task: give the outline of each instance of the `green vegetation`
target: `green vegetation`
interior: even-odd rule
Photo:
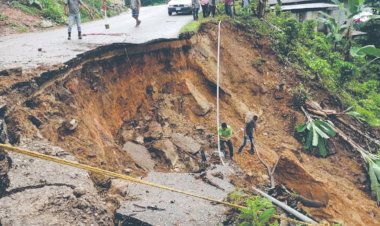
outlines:
[[[0,21],[5,21],[7,18],[8,17],[0,13]]]
[[[327,140],[328,139],[335,136],[336,132],[334,131],[332,123],[328,121],[324,121],[319,119],[315,119],[315,120],[310,117],[308,117],[308,121],[304,124],[297,126],[296,131],[299,133],[303,133],[305,134],[303,142],[304,144],[304,148],[309,151],[312,151],[313,147],[318,147],[319,152],[318,155],[322,157],[326,157],[329,153],[329,151],[326,146]]]
[[[371,188],[372,196],[376,199],[378,204],[380,204],[380,157],[379,153],[375,155],[366,151],[362,149],[358,149],[361,155],[364,160],[368,165],[368,173],[371,183]]]
[[[204,20],[200,19],[196,21],[192,21],[187,24],[183,27],[181,28],[180,33],[194,33],[198,32],[199,29],[201,24],[204,22],[202,21]]]
[[[39,14],[39,10],[37,8],[31,7],[28,6],[16,1],[15,1],[13,2],[12,3],[12,7],[17,8],[28,14],[35,16],[38,16]]]
[[[277,221],[272,222],[274,221],[272,219],[275,213],[275,209],[273,205],[268,199],[257,196],[256,197],[250,198],[246,201],[246,205],[247,207],[241,210],[241,212],[239,216],[240,222],[239,226],[263,226],[270,225],[272,226],[279,225]]]
[[[228,194],[228,201],[233,203],[235,204],[239,204],[244,202],[248,197],[248,196],[243,190],[239,189],[236,190]]]
[[[374,55],[378,50],[374,49],[375,46],[364,54],[363,48],[357,43],[355,39],[351,40],[346,38],[339,32],[348,28],[334,28],[336,22],[329,20],[331,32],[327,35],[315,31],[319,21],[313,20],[299,22],[289,13],[280,13],[275,10],[268,13],[265,23],[257,18],[244,16],[235,17],[235,23],[243,25],[255,35],[259,38],[263,36],[270,36],[274,44],[273,48],[278,54],[279,59],[285,63],[290,63],[303,75],[305,80],[312,80],[318,82],[331,92],[342,99],[347,106],[353,106],[356,112],[360,113],[366,122],[374,126],[380,126],[380,83],[378,79],[380,72],[380,66],[378,57]],[[352,54],[347,58],[347,52]],[[366,44],[372,44],[367,41]]]
[[[67,0],[22,0],[18,1],[12,1],[12,7],[17,8],[28,14],[36,16],[41,16],[45,18],[53,21],[59,24],[64,24],[67,19],[67,15],[65,14],[64,7]],[[98,18],[103,18],[103,13],[101,12],[102,4],[102,0],[82,0],[90,9],[91,13],[82,8],[81,11],[82,20],[83,22]],[[107,13],[108,16],[112,16],[116,15],[120,13],[120,9],[118,9],[111,7],[112,3],[112,0],[107,0],[106,4],[108,8]]]
[[[241,226],[264,226],[271,225],[273,226],[278,225],[278,222],[273,219],[276,211],[274,205],[267,199],[260,196],[251,196],[247,194],[241,189],[238,189],[228,194],[228,201],[235,204],[242,205],[245,203],[246,208],[240,209],[240,213],[238,215],[234,220],[234,225],[238,224]]]
[[[341,100],[348,107],[352,106],[362,120],[373,126],[380,126],[380,83],[378,75],[380,74],[379,54],[380,42],[378,38],[380,34],[380,19],[373,19],[359,26],[353,23],[352,17],[360,12],[363,7],[364,0],[350,0],[350,6],[346,13],[349,19],[346,25],[340,25],[335,18],[321,12],[320,20],[310,20],[299,22],[288,12],[281,12],[278,7],[266,13],[266,18],[263,20],[256,17],[257,1],[251,1],[250,9],[241,9],[240,5],[235,6],[237,15],[233,19],[234,23],[259,38],[270,36],[273,43],[273,49],[277,52],[279,60],[285,63],[291,63],[293,68],[297,69],[299,74],[303,76],[303,80],[317,82]],[[182,32],[190,31],[195,32],[204,20],[189,23],[183,28]],[[356,28],[368,33],[366,37],[354,38],[351,34]],[[330,31],[326,34],[317,31],[317,26],[321,23],[325,24]],[[306,101],[306,96],[301,94],[294,101],[298,107]],[[256,68],[260,68],[260,62],[255,60],[251,64]],[[224,12],[222,3],[217,6],[220,12]],[[377,6],[377,2],[368,1],[369,4],[373,4]],[[225,19],[222,14],[217,19]]]
[[[24,33],[29,31],[28,27],[24,25],[19,25],[17,28],[18,32]]]

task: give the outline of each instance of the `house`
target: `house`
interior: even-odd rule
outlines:
[[[309,20],[312,19],[316,19],[320,17],[319,12],[321,11],[330,15],[335,15],[339,9],[339,6],[335,4],[330,3],[329,1],[319,0],[281,0],[281,10],[284,11],[288,11],[292,12],[299,21]],[[268,3],[271,8],[274,8],[277,3],[278,5],[278,0],[269,0]]]

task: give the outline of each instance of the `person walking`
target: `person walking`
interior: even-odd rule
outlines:
[[[225,11],[228,16],[232,17],[233,15],[232,10],[233,0],[224,0],[225,2]]]
[[[219,126],[218,134],[220,137],[220,144],[221,150],[226,157],[225,146],[226,143],[228,145],[230,158],[231,160],[233,157],[233,146],[231,140],[232,132],[232,128],[228,125],[226,123],[222,123],[221,126],[220,128]]]
[[[240,154],[245,146],[247,142],[247,140],[249,140],[251,144],[251,148],[249,153],[252,155],[254,154],[255,148],[253,133],[254,130],[256,130],[256,125],[258,118],[256,115],[252,117],[254,118],[249,118],[246,120],[245,129],[245,134],[243,139],[243,143],[239,149],[238,150],[238,154]]]
[[[141,1],[139,0],[131,0],[132,17],[136,20],[136,25],[134,26],[138,27],[141,23],[141,20],[139,20],[139,13],[141,5]]]
[[[83,0],[67,0],[66,4],[65,5],[65,13],[69,15],[68,18],[68,40],[71,40],[71,35],[72,27],[76,22],[78,34],[78,39],[82,39],[81,22],[80,10],[80,6],[83,6],[91,15],[90,9],[81,1]]]
[[[193,18],[194,20],[198,20],[198,14],[200,6],[199,0],[192,0],[192,10]]]
[[[200,0],[200,2],[202,9],[203,17],[205,18],[209,16],[209,0]]]
[[[210,12],[213,18],[215,16],[216,8],[216,0],[211,0],[210,8]]]

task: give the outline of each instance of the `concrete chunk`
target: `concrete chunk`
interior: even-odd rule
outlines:
[[[172,136],[172,140],[175,145],[179,148],[189,153],[194,154],[198,152],[201,148],[201,145],[196,141],[193,138],[189,137],[183,135],[178,133],[174,133]]]
[[[123,150],[134,160],[137,165],[149,171],[151,171],[154,169],[155,163],[152,159],[150,154],[148,150],[143,146],[129,141],[130,142],[125,143],[123,147]]]

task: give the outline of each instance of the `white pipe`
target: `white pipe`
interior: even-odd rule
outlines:
[[[278,200],[262,191],[254,187],[252,188],[261,195],[268,199],[276,205],[278,206],[287,212],[293,215],[300,220],[305,222],[313,224],[318,225],[318,223],[312,219],[295,210],[284,203]]]
[[[220,35],[221,25],[221,21],[219,21],[218,28],[218,38],[217,57],[217,91],[216,89],[217,95],[217,118],[217,139],[218,151],[219,157],[224,167],[225,164],[222,158],[222,154],[220,150],[220,140],[219,131],[220,123],[219,104],[219,96],[220,70]]]

